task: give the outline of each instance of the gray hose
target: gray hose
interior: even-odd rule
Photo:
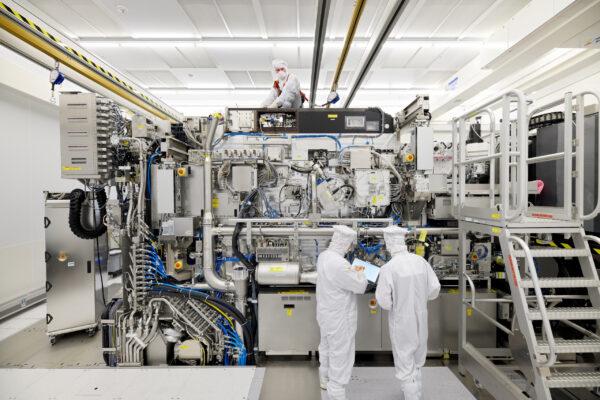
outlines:
[[[213,239],[212,231],[213,227],[212,198],[213,194],[212,189],[212,157],[213,141],[218,125],[218,118],[213,118],[210,123],[209,131],[207,136],[206,145],[206,151],[204,165],[204,202],[203,233],[203,270],[206,283],[215,290],[229,292],[233,292],[235,289],[233,282],[224,279],[218,276],[214,268]]]

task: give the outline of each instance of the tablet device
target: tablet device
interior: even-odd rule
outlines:
[[[352,264],[355,268],[357,266],[364,267],[365,276],[370,283],[376,283],[380,270],[381,269],[377,266],[368,262],[355,258]]]

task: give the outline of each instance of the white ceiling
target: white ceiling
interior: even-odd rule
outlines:
[[[247,106],[259,104],[272,82],[270,66],[272,58],[282,58],[288,61],[291,70],[298,75],[306,92],[310,86],[310,71],[312,60],[312,38],[315,26],[317,0],[17,0],[20,5],[64,33],[175,108],[186,114],[198,114],[232,105]],[[443,91],[453,74],[479,54],[483,41],[527,4],[529,0],[412,0],[392,32],[390,41],[383,49],[351,106],[379,106],[391,110],[404,106],[418,93]],[[321,70],[317,102],[323,102],[330,85],[353,8],[353,0],[332,0]],[[385,0],[368,0],[356,33],[357,41],[350,51],[340,82],[342,98],[367,49],[367,41],[377,33],[389,2]]]

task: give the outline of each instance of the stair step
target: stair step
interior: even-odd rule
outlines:
[[[554,373],[545,379],[549,388],[571,388],[594,387],[600,386],[600,372],[597,371],[593,372],[572,372]]]
[[[600,353],[600,339],[593,339],[589,338],[581,339],[568,339],[556,338],[555,341],[556,353]],[[538,340],[537,348],[539,353],[546,354],[550,352],[547,340]]]
[[[547,308],[547,315],[550,320],[587,320],[600,319],[600,308],[590,307],[555,307],[551,308]],[[540,320],[542,319],[540,311],[537,309],[530,309],[528,313],[530,320]]]
[[[546,247],[531,247],[530,250],[532,257],[545,258],[559,257],[563,258],[576,257],[587,257],[589,254],[586,249],[569,249]],[[515,250],[514,253],[515,257],[520,258],[526,257],[524,250]]]
[[[600,287],[600,280],[577,277],[578,278],[566,277],[562,277],[560,278],[539,278],[539,284],[540,288],[573,288],[596,287]],[[521,282],[521,286],[524,288],[533,288],[533,281],[530,279],[523,279]]]

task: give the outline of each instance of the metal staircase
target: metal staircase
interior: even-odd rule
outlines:
[[[597,367],[575,363],[559,361],[562,354],[572,354],[595,353],[596,360],[600,360],[600,336],[582,327],[573,321],[589,320],[600,320],[600,281],[587,240],[600,241],[597,237],[586,236],[582,228],[571,236],[575,247],[568,249],[546,248],[530,248],[524,239],[516,235],[511,235],[510,228],[506,228],[499,237],[502,250],[509,267],[506,271],[518,325],[527,345],[531,366],[531,374],[537,399],[551,399],[550,388],[600,387],[600,371]],[[542,257],[567,258],[578,258],[581,267],[582,277],[550,278],[538,278],[535,260]],[[562,307],[554,306],[559,299],[553,294],[551,299],[542,289],[558,289],[556,288],[585,290],[588,306],[580,307]],[[571,328],[575,324],[582,335],[582,339],[564,339],[556,336],[552,321],[567,322]],[[542,328],[540,333],[536,332],[534,325],[536,321],[541,321]],[[535,298],[529,297],[532,291]]]
[[[498,399],[552,399],[551,389],[568,388],[600,388],[600,282],[589,242],[600,244],[600,238],[586,235],[582,223],[600,214],[600,197],[590,214],[584,214],[584,96],[592,95],[600,105],[600,96],[594,92],[567,93],[564,98],[529,112],[523,92],[511,91],[454,120],[453,131],[454,152],[452,200],[455,217],[459,220],[461,268],[460,287],[463,301],[459,334],[459,369],[468,372]],[[489,236],[499,242],[505,264],[506,280],[510,289],[509,298],[490,299],[499,303],[508,301],[512,303],[514,315],[510,329],[482,312],[477,306],[476,289],[466,269],[468,253],[467,234],[472,232]],[[561,207],[534,207],[528,203],[528,165],[563,159],[563,199],[567,199]],[[564,119],[563,152],[528,158],[529,122],[537,113],[564,105]],[[465,182],[465,169],[469,164],[483,160],[490,161],[490,174],[493,178],[497,167],[500,179],[489,178],[489,207],[469,207]],[[478,349],[467,337],[467,318],[474,310],[508,336],[511,348]],[[487,114],[490,120],[490,134],[486,138],[489,145],[489,155],[469,159],[466,154],[467,120],[481,114]],[[538,277],[537,259],[552,258],[560,262],[578,260],[582,276],[560,277]],[[548,237],[565,237],[570,242],[561,247],[540,246],[536,238]],[[527,381],[526,388],[519,387],[506,371],[512,364]],[[499,132],[495,131],[494,113],[486,107],[500,102],[503,110]],[[596,333],[581,325],[596,320]],[[600,156],[597,167],[598,185],[600,189]],[[600,140],[600,121],[596,135]],[[573,177],[575,181],[574,197],[572,189]],[[504,365],[494,363],[501,358]],[[568,336],[560,337],[566,331]]]

